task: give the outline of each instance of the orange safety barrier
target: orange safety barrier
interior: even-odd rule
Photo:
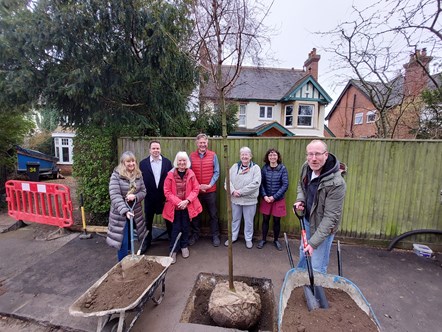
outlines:
[[[61,184],[51,183],[45,183],[25,181],[10,180],[6,182],[6,192],[7,196],[6,200],[8,205],[8,215],[17,220],[21,220],[63,227],[63,228],[72,226],[73,222],[73,210],[69,187]]]

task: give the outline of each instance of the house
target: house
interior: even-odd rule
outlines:
[[[238,125],[235,132],[228,134],[234,136],[289,136],[311,136],[322,137],[324,129],[325,108],[332,100],[318,82],[318,63],[321,55],[316,54],[316,49],[313,48],[304,64],[304,69],[291,69],[252,67],[246,66],[242,67],[239,76],[231,90],[226,95],[226,102],[238,104]],[[200,103],[216,107],[218,95],[214,87],[213,81],[209,79],[200,89]],[[222,74],[226,77],[236,68],[228,66],[222,66]]]
[[[398,75],[390,81],[385,83],[379,82],[367,82],[353,79],[349,81],[326,117],[329,130],[337,137],[367,138],[376,137],[384,137],[400,139],[416,139],[416,130],[419,126],[422,112],[424,108],[420,95],[425,88],[434,88],[433,80],[428,75],[429,64],[432,58],[426,54],[426,50],[423,48],[422,52],[418,51],[410,56],[409,62],[404,65],[404,74]],[[384,128],[380,125],[380,112],[385,112],[386,124]],[[386,131],[383,136],[380,131],[386,127]]]
[[[73,157],[73,141],[75,136],[75,132],[69,129],[63,128],[59,125],[52,133],[52,137],[54,141],[55,155],[58,159],[57,165],[61,170],[63,175],[68,175],[72,173]]]

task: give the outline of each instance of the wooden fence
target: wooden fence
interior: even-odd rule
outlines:
[[[348,173],[345,177],[347,184],[347,192],[344,205],[343,219],[338,237],[365,242],[376,242],[383,245],[402,233],[417,229],[431,229],[442,230],[442,140],[413,141],[399,140],[381,140],[333,139],[323,139],[328,144],[329,150],[348,166]],[[274,147],[281,152],[284,163],[288,169],[290,185],[286,196],[288,216],[282,219],[281,231],[291,234],[299,232],[298,221],[291,211],[291,207],[296,198],[296,185],[301,165],[305,160],[305,148],[312,138],[228,138],[228,159],[229,167],[239,160],[239,149],[243,146],[250,147],[254,156],[253,160],[260,165],[268,148]],[[225,177],[224,150],[221,138],[211,138],[208,147],[216,152],[220,161],[221,173],[218,188],[219,215],[222,228],[225,232],[227,228],[226,195],[223,186]],[[162,153],[173,162],[175,155],[178,151],[190,152],[196,149],[195,140],[191,138],[156,138],[161,142]],[[139,161],[149,155],[148,145],[151,138],[142,137],[138,138],[119,138],[118,145],[118,152],[129,150],[134,152]],[[413,239],[433,243],[437,245],[442,244],[442,237],[434,235],[423,235]],[[262,217],[257,213],[255,220],[255,235],[260,235]],[[157,218],[155,223],[162,223],[161,218]]]

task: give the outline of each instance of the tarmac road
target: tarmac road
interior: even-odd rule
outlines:
[[[22,331],[31,332],[66,332],[66,329],[60,327],[48,326],[36,321],[32,320],[26,320],[13,317],[0,315],[0,331],[5,332],[24,332]]]
[[[51,226],[29,223],[29,226],[0,234],[0,331],[57,331],[57,327],[64,331],[96,331],[97,319],[93,317],[72,317],[68,310],[71,304],[116,263],[116,251],[106,245],[104,237],[95,235],[91,240],[80,240],[77,233],[71,233],[49,241],[43,240],[55,229]],[[370,303],[384,331],[440,331],[442,300],[441,292],[442,284],[440,255],[433,259],[426,259],[416,256],[412,251],[396,250],[389,252],[383,249],[341,244],[343,260],[343,275],[357,285]],[[177,263],[169,268],[166,277],[166,292],[162,303],[156,307],[151,301],[145,305],[144,310],[132,331],[207,331],[209,327],[180,323],[180,317],[199,272],[227,274],[228,269],[227,248],[223,246],[214,249],[208,238],[203,238],[190,248],[190,257],[185,260],[179,255]],[[285,274],[290,269],[286,251],[279,252],[269,243],[262,249],[246,249],[242,240],[233,245],[235,275],[271,278],[276,306]],[[168,254],[168,241],[156,241],[148,254],[164,256]],[[0,217],[0,232],[15,222],[3,213]],[[1,317],[11,315],[31,321],[32,325],[22,328],[17,321]],[[337,274],[336,254],[333,252],[328,273]],[[294,246],[299,242],[291,240],[293,255],[297,255]],[[51,330],[39,330],[42,326]]]

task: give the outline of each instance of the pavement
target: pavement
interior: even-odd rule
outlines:
[[[52,331],[95,331],[97,327],[97,317],[74,317],[69,314],[69,306],[103,275],[117,263],[115,250],[107,246],[104,237],[94,233],[93,239],[81,240],[78,232],[60,233],[53,227],[29,222],[26,227],[15,229],[16,222],[4,212],[0,214],[0,316],[10,316],[52,327]],[[395,249],[391,252],[385,249],[344,244],[341,243],[343,275],[357,285],[371,306],[381,326],[382,331],[440,331],[442,300],[442,265],[439,253],[432,259],[421,258],[411,251]],[[166,289],[162,304],[156,305],[150,301],[144,305],[144,309],[133,327],[132,331],[213,331],[207,326],[181,323],[180,318],[200,272],[205,272],[226,275],[228,271],[227,248],[222,245],[216,248],[212,246],[209,238],[201,238],[190,250],[190,258],[184,259],[178,254],[177,263],[169,267],[166,276]],[[271,279],[276,306],[279,302],[279,296],[285,275],[290,268],[286,251],[277,251],[270,242],[262,249],[253,248],[247,249],[241,239],[233,245],[233,275]],[[148,255],[168,256],[168,242],[163,239],[154,242]],[[334,244],[328,273],[338,274],[336,248]],[[295,262],[298,255],[293,247],[300,242],[290,239]],[[225,329],[212,328],[216,331]]]

